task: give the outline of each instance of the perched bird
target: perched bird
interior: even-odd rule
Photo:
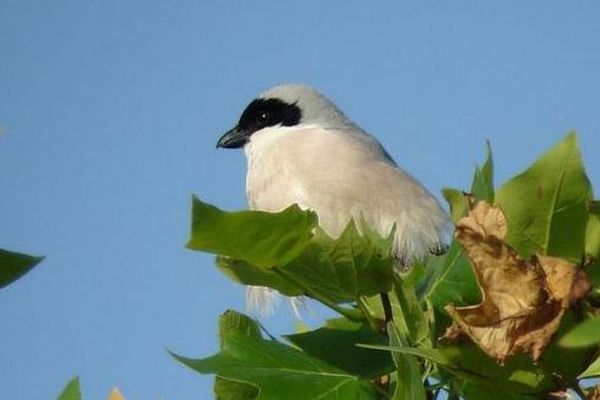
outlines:
[[[217,148],[244,148],[247,160],[246,190],[250,209],[274,212],[280,211],[295,203],[304,209],[316,211],[320,227],[332,237],[338,237],[352,218],[358,222],[362,219],[384,237],[388,236],[395,225],[392,254],[401,265],[408,265],[413,261],[442,248],[448,228],[448,218],[436,199],[415,179],[399,167],[378,141],[355,124],[330,100],[311,87],[297,84],[286,84],[269,89],[250,102],[241,115],[238,124],[219,139]],[[269,309],[276,294],[272,289],[250,286],[247,290],[248,308]]]

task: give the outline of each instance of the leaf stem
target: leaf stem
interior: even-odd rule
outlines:
[[[306,295],[318,301],[352,321],[357,322],[363,322],[366,318],[360,310],[351,309],[340,306],[333,301],[315,291],[288,272],[278,268],[273,268],[272,270],[302,289]]]
[[[362,296],[357,299],[357,303],[364,316],[372,330],[377,333],[381,333],[381,323],[375,315],[371,308]]]

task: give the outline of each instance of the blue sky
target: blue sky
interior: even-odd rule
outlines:
[[[353,119],[380,139],[394,158],[438,195],[443,186],[467,187],[474,164],[483,159],[486,138],[491,141],[496,159],[498,184],[519,171],[571,129],[577,129],[590,178],[600,192],[600,100],[599,3],[546,1],[470,2],[388,2],[374,3],[339,1],[186,1],[172,2],[105,0],[100,2],[3,0],[0,9],[0,125],[7,130],[0,136],[0,247],[48,256],[38,268],[16,284],[0,291],[0,398],[53,399],[70,377],[80,374],[86,399],[104,399],[114,384],[130,399],[211,399],[212,377],[202,377],[175,363],[166,352],[166,348],[191,356],[209,355],[217,349],[216,320],[227,307],[243,310],[243,288],[227,280],[212,266],[212,257],[186,250],[192,192],[225,209],[245,208],[243,153],[214,149],[219,135],[234,124],[246,103],[265,88],[283,82],[310,82],[334,99]],[[284,306],[265,324],[275,332],[293,331],[293,320]]]

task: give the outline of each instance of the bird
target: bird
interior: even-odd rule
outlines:
[[[445,247],[449,226],[449,217],[435,197],[417,180],[398,165],[378,140],[352,121],[328,98],[312,87],[304,84],[282,84],[262,92],[247,105],[235,126],[219,138],[216,148],[231,149],[243,149],[247,162],[246,189],[248,207],[252,210],[279,212],[294,204],[305,210],[316,212],[320,228],[333,238],[339,237],[350,221],[363,222],[383,237],[387,237],[395,230],[391,252],[400,270],[431,253],[438,253]],[[278,294],[272,289],[248,285],[246,295],[247,308],[267,315],[272,313]],[[297,313],[296,303],[292,301],[293,309]]]

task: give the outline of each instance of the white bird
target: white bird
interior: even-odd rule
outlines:
[[[338,237],[352,218],[358,223],[361,218],[383,237],[387,237],[395,226],[392,254],[403,266],[442,248],[447,235],[448,218],[438,202],[418,181],[398,166],[378,141],[355,124],[330,100],[311,87],[297,84],[277,86],[262,93],[248,105],[241,115],[238,124],[219,139],[217,148],[244,148],[247,160],[246,190],[249,207],[256,210],[278,212],[295,203],[303,209],[311,209],[317,214],[320,227],[332,237]],[[271,311],[276,293],[268,288],[250,286],[247,290],[247,305],[251,309]]]

